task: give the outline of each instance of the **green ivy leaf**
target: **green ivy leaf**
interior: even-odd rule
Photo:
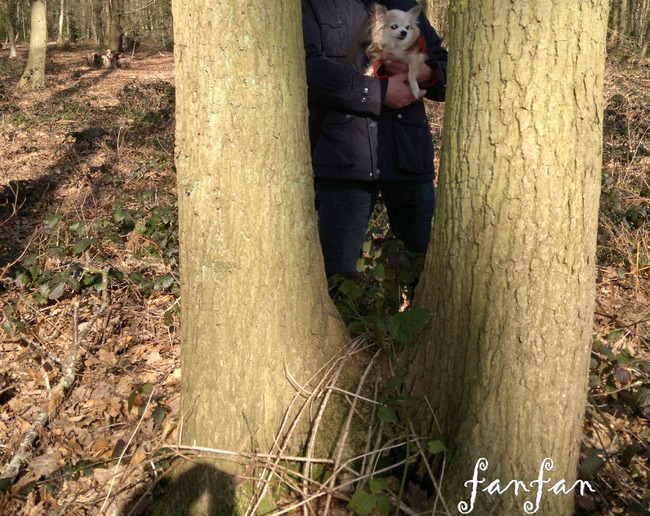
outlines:
[[[435,454],[448,451],[446,443],[446,438],[443,436],[437,436],[427,442],[427,447],[430,454]]]
[[[136,391],[138,390],[133,390],[130,394],[127,400],[127,412],[130,412],[134,405],[139,395],[140,394]]]
[[[626,446],[621,454],[620,461],[620,465],[625,468],[629,467],[633,457],[641,451],[642,451],[642,446],[635,444]]]
[[[396,389],[400,387],[404,384],[405,380],[405,376],[403,375],[398,375],[390,378],[386,384],[386,389],[390,391],[391,390]]]
[[[82,253],[87,250],[90,246],[92,242],[92,239],[84,238],[76,243],[73,248],[73,254],[78,255]]]
[[[122,207],[117,207],[114,213],[113,218],[116,223],[124,222],[129,223],[133,223],[133,217],[131,213]]]
[[[369,486],[372,494],[377,494],[388,489],[388,482],[386,478],[374,478],[369,481]]]
[[[611,342],[615,342],[621,339],[623,334],[624,333],[620,330],[611,330],[607,335],[607,340]]]
[[[58,224],[62,217],[62,215],[58,214],[50,214],[45,217],[43,221],[44,228],[49,231],[50,231],[55,228],[57,224]]]
[[[390,499],[386,495],[378,497],[376,507],[379,512],[381,516],[388,516],[391,512],[392,509]]]
[[[428,310],[421,308],[413,308],[403,312],[399,312],[393,315],[386,321],[385,326],[395,341],[401,343],[405,343],[425,327],[430,318],[431,314]]]
[[[605,463],[605,460],[599,455],[600,451],[596,449],[590,449],[584,459],[580,465],[580,478],[588,480],[594,478]]]
[[[364,516],[370,514],[374,509],[377,503],[377,496],[363,491],[355,493],[352,497],[347,507],[353,510],[356,514],[360,516]]]
[[[167,411],[165,407],[161,405],[158,405],[156,409],[154,410],[152,414],[152,418],[154,421],[155,425],[159,427],[163,422],[167,414]]]
[[[384,405],[383,405],[378,408],[377,412],[377,416],[379,420],[385,423],[398,423],[399,421],[398,417],[394,410]]]
[[[145,383],[140,386],[138,390],[141,393],[145,395],[150,395],[154,388],[154,385],[150,383]]]

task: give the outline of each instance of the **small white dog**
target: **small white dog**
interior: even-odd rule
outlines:
[[[366,52],[371,61],[366,74],[379,77],[377,70],[389,54],[408,64],[408,81],[413,95],[416,99],[420,97],[420,89],[417,82],[416,77],[421,64],[424,60],[424,40],[421,36],[418,24],[418,17],[422,10],[421,6],[417,5],[408,11],[404,11],[397,9],[389,10],[383,5],[375,4],[371,13],[370,24],[370,44]]]

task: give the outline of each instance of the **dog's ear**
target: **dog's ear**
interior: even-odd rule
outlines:
[[[377,23],[383,24],[387,14],[388,10],[384,5],[380,4],[373,4],[371,11],[372,16]]]
[[[408,14],[414,18],[417,18],[422,13],[422,9],[421,5],[417,4],[415,7],[411,8],[408,12]]]

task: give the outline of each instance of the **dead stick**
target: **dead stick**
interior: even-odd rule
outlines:
[[[63,368],[63,376],[57,385],[51,390],[47,400],[38,416],[24,436],[17,451],[12,459],[0,476],[0,490],[7,490],[15,481],[32,456],[33,446],[40,434],[38,429],[45,427],[47,423],[55,414],[62,402],[66,393],[73,384],[75,379],[75,373],[79,347],[78,330],[78,302],[75,302],[73,310],[73,319],[74,323],[73,334],[73,342],[68,359]]]
[[[25,434],[14,456],[0,476],[0,490],[5,491],[13,484],[23,468],[27,463],[31,457],[33,444],[40,435],[39,428],[44,427],[47,422],[47,413],[42,411]]]

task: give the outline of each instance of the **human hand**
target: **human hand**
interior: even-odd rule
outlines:
[[[386,75],[393,76],[401,74],[406,74],[408,71],[408,64],[395,56],[391,54],[388,54],[384,57],[383,62],[384,72]]]
[[[384,73],[389,76],[408,73],[409,65],[392,54],[387,54],[383,61]],[[433,77],[433,69],[422,60],[421,59],[416,77],[417,83],[429,83]]]
[[[398,109],[407,106],[416,100],[407,81],[407,74],[402,73],[397,75],[393,76],[388,79],[388,85],[384,104],[393,109]],[[427,93],[423,90],[420,90],[420,97]]]
[[[421,61],[419,67],[416,79],[419,84],[425,83],[424,84],[428,83],[432,80],[433,76],[433,72],[432,68],[423,61]]]

